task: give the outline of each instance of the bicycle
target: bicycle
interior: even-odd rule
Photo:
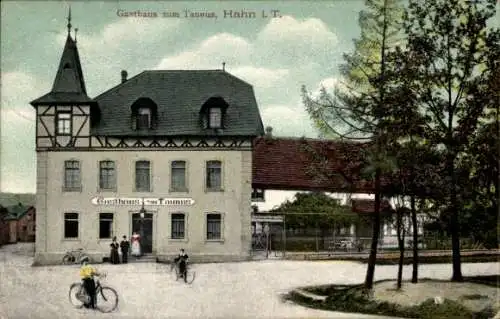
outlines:
[[[83,248],[80,248],[76,250],[67,251],[62,260],[62,264],[66,265],[81,263],[79,262],[85,257],[89,259],[89,262],[91,260],[89,256],[85,254]]]
[[[172,271],[175,267],[175,278],[176,282],[179,278],[183,278],[185,283],[190,284],[194,281],[196,274],[196,272],[192,271],[188,271],[189,267],[187,263],[186,264],[186,268],[183,274],[182,273],[181,275],[179,262],[172,262],[170,267],[170,271]]]
[[[108,313],[113,311],[117,308],[118,304],[118,295],[116,291],[112,288],[107,286],[102,286],[98,278],[96,281],[96,306],[98,310],[104,313]],[[69,294],[70,303],[77,308],[82,308],[86,304],[90,303],[90,297],[87,293],[83,284],[83,282],[78,282],[70,285]],[[106,278],[106,273],[101,273],[98,277],[102,278]],[[103,302],[109,302],[109,307],[103,306]],[[76,300],[73,300],[73,295]]]

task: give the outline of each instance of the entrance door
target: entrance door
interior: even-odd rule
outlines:
[[[134,213],[132,216],[132,233],[137,232],[141,237],[141,247],[142,253],[152,253],[153,239],[153,214],[149,213],[145,213],[142,219],[140,213]]]

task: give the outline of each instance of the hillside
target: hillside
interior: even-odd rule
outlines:
[[[32,193],[8,193],[0,192],[0,205],[4,206],[4,207],[18,204],[20,201],[23,205],[30,206],[34,206],[35,204],[35,197],[36,195]]]

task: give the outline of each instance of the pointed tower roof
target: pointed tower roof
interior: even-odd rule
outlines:
[[[41,104],[46,104],[83,103],[90,103],[94,101],[86,95],[87,94],[82,69],[76,43],[71,36],[70,32],[71,28],[71,10],[68,17],[68,33],[66,41],[54,82],[51,91],[47,94],[31,102],[33,106]]]

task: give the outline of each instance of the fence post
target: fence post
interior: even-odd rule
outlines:
[[[318,223],[316,220],[315,233],[315,239],[316,251],[318,254],[319,250],[318,234]]]

